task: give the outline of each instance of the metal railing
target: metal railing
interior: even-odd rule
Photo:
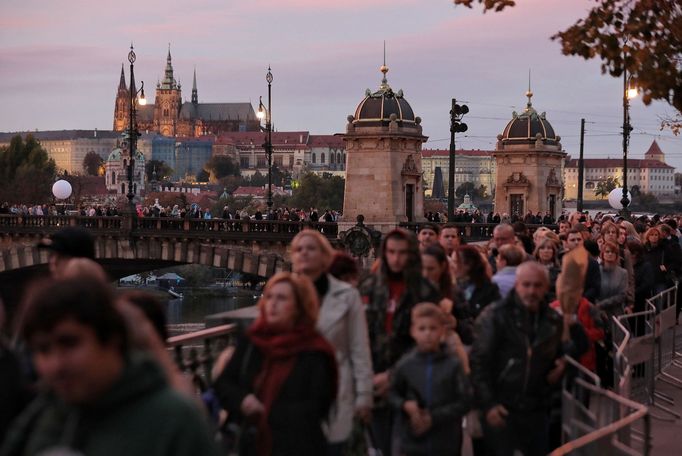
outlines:
[[[214,363],[221,351],[231,343],[231,339],[236,330],[236,324],[227,324],[172,337],[167,340],[166,346],[174,350],[174,359],[181,371],[188,374],[198,391],[205,392],[211,383],[211,373]]]
[[[95,232],[102,232],[107,234],[118,233],[146,234],[152,232],[182,233],[184,235],[206,235],[228,238],[243,239],[257,237],[267,240],[280,241],[287,241],[304,229],[316,229],[330,238],[336,238],[338,234],[338,224],[333,222],[287,221],[239,219],[185,219],[170,217],[140,217],[135,219],[135,227],[131,229],[133,225],[127,215],[110,217],[100,216],[60,215],[34,216],[30,215],[2,214],[0,218],[0,233],[12,233],[47,234],[68,226],[79,226]]]
[[[613,317],[614,353],[614,379],[620,395],[645,404],[665,413],[665,416],[652,412],[651,417],[662,420],[673,420],[682,416],[667,406],[674,406],[673,398],[656,390],[656,380],[663,376],[663,370],[672,365],[676,319],[676,304],[677,285],[647,299],[644,311]],[[623,365],[626,361],[631,370],[631,375],[625,374]],[[664,352],[670,353],[671,360],[665,367]],[[677,380],[673,376],[666,374],[669,380]],[[669,340],[672,347],[667,349]],[[624,386],[617,386],[620,382]],[[666,347],[664,351],[664,340]]]

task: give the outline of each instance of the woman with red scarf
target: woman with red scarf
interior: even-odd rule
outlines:
[[[279,273],[270,279],[258,304],[260,316],[247,332],[245,337],[238,341],[234,354],[214,385],[216,393],[222,405],[228,412],[230,421],[240,423],[242,430],[239,446],[240,454],[257,456],[324,454],[327,444],[321,427],[336,396],[337,372],[334,352],[330,345],[315,329],[320,305],[315,290],[308,278],[287,273]],[[246,431],[249,427],[255,430],[255,438],[248,438]]]

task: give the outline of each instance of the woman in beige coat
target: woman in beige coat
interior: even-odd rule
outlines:
[[[354,416],[368,421],[372,405],[373,393],[373,377],[367,327],[364,309],[359,293],[354,287],[333,277],[325,272],[332,261],[334,251],[327,239],[316,230],[304,230],[292,240],[292,262],[294,271],[307,276],[314,282],[321,304],[317,327],[318,331],[330,342],[335,349],[339,372],[339,381],[338,396],[330,414],[326,429],[326,435],[329,442],[328,455],[342,455],[352,430]]]

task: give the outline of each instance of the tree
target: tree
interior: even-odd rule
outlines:
[[[487,187],[482,183],[477,189],[474,184],[470,182],[465,182],[456,189],[455,193],[458,198],[462,198],[468,193],[471,197],[478,198],[485,198],[488,196],[487,191]]]
[[[82,166],[83,170],[86,174],[91,176],[95,176],[99,175],[100,167],[103,165],[104,161],[100,156],[100,155],[93,151],[89,151],[84,158]]]
[[[145,164],[145,172],[147,180],[150,182],[154,180],[153,174],[156,169],[156,179],[160,181],[167,180],[173,175],[173,169],[168,166],[164,161],[152,159]]]
[[[30,133],[25,140],[19,135],[13,137],[9,146],[0,148],[0,200],[14,203],[43,203],[51,198],[51,188],[56,176],[56,166],[54,161],[48,157],[47,153]]]
[[[289,203],[292,207],[301,208],[305,208],[314,207],[320,210],[332,209],[333,210],[341,210],[343,206],[345,179],[325,172],[322,176],[312,173],[305,173],[299,180],[296,185]]]
[[[634,85],[641,89],[644,104],[649,104],[653,100],[662,100],[673,106],[679,112],[664,125],[679,131],[682,107],[682,74],[680,62],[682,57],[682,9],[679,0],[596,0],[596,4],[587,15],[568,28],[550,37],[561,42],[563,54],[583,57],[587,59],[600,58],[602,73],[608,73],[615,77],[621,76],[625,68],[632,77]],[[514,0],[453,0],[455,4],[461,4],[470,7],[475,2],[483,4],[484,11],[492,10],[499,11],[515,5]]]
[[[630,188],[630,192],[633,197],[642,195],[641,194],[641,190],[639,185],[634,185]]]
[[[612,190],[620,186],[619,180],[610,175],[606,180],[603,180],[597,183],[595,190],[595,196],[599,197],[602,199],[608,196]]]
[[[228,176],[240,176],[240,171],[239,164],[227,156],[214,156],[203,166],[210,174],[212,182]]]

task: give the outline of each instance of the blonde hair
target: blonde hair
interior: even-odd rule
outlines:
[[[304,229],[293,238],[291,245],[292,252],[297,248],[299,243],[306,237],[309,237],[315,240],[322,253],[324,270],[326,271],[331,264],[333,260],[335,252],[328,239],[318,231],[313,229]]]
[[[263,291],[263,294],[259,300],[257,305],[260,311],[261,318],[264,318],[265,297],[267,293],[271,288],[280,283],[287,283],[291,285],[293,291],[297,312],[297,318],[296,325],[301,324],[308,326],[314,327],[317,321],[319,313],[319,302],[316,290],[310,279],[303,275],[286,272],[281,272],[274,275],[266,284]]]

